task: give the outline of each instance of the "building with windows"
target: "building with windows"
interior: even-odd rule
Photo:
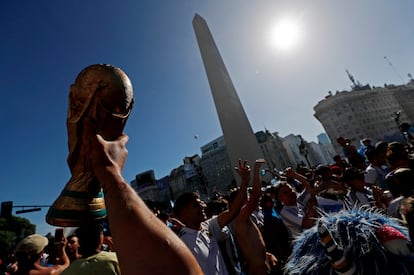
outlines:
[[[295,164],[292,160],[288,153],[284,144],[284,139],[278,136],[277,132],[272,133],[267,130],[263,131],[259,131],[255,133],[258,142],[263,154],[264,158],[266,162],[265,164],[269,169],[273,170],[275,169],[279,171],[283,171],[286,167],[291,166],[295,166]]]
[[[221,136],[201,147],[202,156],[201,158],[200,165],[207,182],[208,188],[208,193],[217,192],[225,194],[230,188],[235,186],[235,181],[233,173],[233,169],[236,164],[231,165],[224,138],[225,137]]]
[[[171,199],[171,195],[169,181],[169,177],[167,176],[157,180],[155,176],[154,170],[149,170],[136,175],[135,179],[130,182],[131,186],[149,206],[164,205],[168,205]]]
[[[184,157],[183,164],[172,170],[169,175],[157,180],[153,170],[149,170],[138,174],[131,184],[133,188],[146,202],[156,206],[161,205],[167,206],[181,194],[185,192],[198,192],[202,198],[207,201],[212,194],[217,193],[224,195],[232,188],[237,187],[236,179],[235,181],[233,171],[237,163],[231,164],[224,137],[220,136],[201,147],[202,157],[197,154],[189,157]],[[289,135],[283,138],[279,136],[277,132],[272,133],[268,130],[255,132],[255,136],[266,161],[263,169],[267,168],[271,170],[283,171],[287,167],[292,167],[305,166],[312,167],[322,163],[330,163],[334,154],[331,153],[334,149],[326,150],[332,145],[327,137],[321,138],[325,143],[306,142],[300,135]],[[262,180],[269,182],[273,179],[268,172],[266,175],[262,175]],[[254,163],[250,163],[253,170]]]
[[[406,122],[413,126],[414,120],[414,84],[412,80],[408,85],[386,85],[383,87],[374,87],[357,85],[350,91],[341,91],[334,94],[330,93],[314,107],[314,116],[320,121],[333,144],[338,154],[343,154],[336,141],[339,136],[350,139],[352,144],[358,148],[363,138],[370,138],[374,144],[379,140],[392,141],[396,140],[404,142],[403,136],[399,132],[399,124]]]
[[[324,159],[326,163],[331,163],[333,159],[333,156],[337,155],[337,153],[331,141],[326,133],[322,133],[317,136],[318,144],[320,148],[322,156]]]
[[[170,185],[171,195],[173,199],[177,198],[179,195],[187,191],[187,183],[184,170],[184,166],[180,165],[179,167],[173,169],[170,173],[169,179],[170,183]]]
[[[171,171],[169,178],[169,186],[171,191],[171,195],[172,199],[176,198],[181,194],[185,192],[198,192],[203,199],[208,193],[208,184],[201,167],[200,163],[201,159],[199,155],[195,154],[195,155],[188,157],[188,156],[183,159],[183,164],[176,168]]]

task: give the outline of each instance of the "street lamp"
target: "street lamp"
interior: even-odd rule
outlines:
[[[299,137],[301,141],[299,145],[298,144],[299,151],[302,156],[304,156],[305,159],[309,168],[311,167],[308,157],[308,150],[305,143],[303,138],[301,137],[303,136],[299,136]]]
[[[41,211],[41,208],[39,207],[35,207],[37,208],[33,208],[27,209],[18,210],[14,213],[19,214],[31,212]]]
[[[392,118],[393,116],[394,120],[396,123],[399,130],[408,146],[411,148],[413,147],[414,138],[409,132],[410,126],[411,128],[410,124],[406,123],[407,122],[401,123],[400,117],[401,115],[401,110],[394,112]]]

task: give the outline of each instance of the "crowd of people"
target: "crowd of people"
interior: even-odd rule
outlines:
[[[372,145],[368,139],[364,140],[362,147],[357,149],[348,139],[340,137],[336,140],[343,149],[343,156],[336,155],[331,162],[313,167],[288,167],[280,174],[266,168],[264,159],[257,159],[254,164],[240,160],[236,168],[241,182],[240,186],[205,203],[195,191],[182,194],[176,199],[171,213],[164,212],[155,214],[123,179],[121,172],[127,153],[125,146],[128,138],[124,135],[114,141],[105,141],[87,121],[84,128],[90,133],[92,167],[104,190],[110,233],[105,234],[102,224],[93,223],[82,225],[69,235],[54,240],[53,254],[45,257],[49,239],[36,234],[25,237],[16,247],[15,262],[10,263],[8,273],[13,274],[218,274],[279,274],[290,273],[287,264],[301,253],[296,242],[317,227],[323,247],[335,247],[326,253],[328,258],[346,254],[335,242],[335,233],[329,233],[326,225],[321,226],[321,218],[352,209],[369,209],[382,217],[392,219],[408,232],[406,253],[414,255],[409,240],[414,238],[414,160],[404,144],[397,142],[386,143],[382,141]],[[334,262],[329,268],[338,274],[353,274],[356,269],[350,265],[345,268],[345,263]],[[274,181],[267,183],[260,178],[263,170],[274,175]],[[407,274],[413,273],[412,264],[406,264]],[[386,247],[392,255],[393,249]],[[404,231],[398,235],[404,237]],[[294,263],[300,265],[300,261]]]

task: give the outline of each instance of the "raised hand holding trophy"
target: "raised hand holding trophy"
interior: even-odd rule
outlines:
[[[115,140],[121,135],[132,108],[134,101],[132,85],[127,75],[120,69],[110,65],[96,64],[87,67],[80,72],[70,89],[67,122],[69,153],[67,161],[71,172],[71,177],[59,196],[50,208],[46,216],[46,221],[52,225],[66,227],[75,227],[93,221],[100,221],[106,218],[106,212],[102,190],[95,176],[91,170],[89,155],[89,140],[83,128],[83,120],[87,119],[94,124],[98,133],[106,140]]]

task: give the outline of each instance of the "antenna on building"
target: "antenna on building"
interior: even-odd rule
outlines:
[[[351,75],[349,71],[346,69],[346,72],[349,78],[353,84],[352,88],[359,87],[362,85],[357,81],[354,79],[353,75]]]
[[[394,73],[398,76],[400,80],[404,83],[404,80],[403,79],[394,66],[388,58],[387,56],[384,56],[384,58],[387,62],[389,66],[393,69]]]

